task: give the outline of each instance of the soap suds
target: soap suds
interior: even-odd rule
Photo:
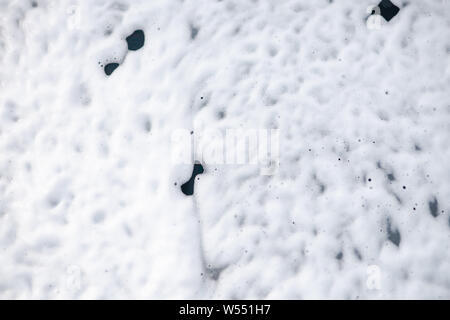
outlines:
[[[450,298],[450,138],[450,38],[450,5],[444,1],[390,1],[401,10],[387,11],[384,0],[378,5],[384,18],[371,12],[374,1],[282,0],[203,1],[197,0],[43,1],[0,1],[0,243],[2,262],[0,266],[0,298],[31,299],[123,299],[127,298],[180,299],[340,298],[345,299]],[[267,176],[256,165],[208,163],[195,156],[205,171],[191,180],[195,163],[173,162],[173,135],[180,129],[187,132],[184,147],[211,131],[223,135],[228,129],[279,130],[279,167]],[[380,285],[376,288],[366,285],[374,269]]]

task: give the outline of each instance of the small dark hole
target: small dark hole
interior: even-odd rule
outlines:
[[[433,197],[433,200],[428,202],[428,204],[430,212],[431,215],[436,218],[439,214],[439,204],[437,199],[435,198],[437,197]]]
[[[194,185],[195,179],[198,174],[200,174],[204,173],[204,169],[202,165],[200,163],[196,163],[195,165],[194,163],[193,171],[190,179],[182,185],[181,186],[181,190],[184,194],[189,196],[194,194]]]
[[[390,219],[388,219],[387,224],[387,226],[388,240],[398,247],[399,247],[401,240],[401,236],[400,231],[396,228],[394,228],[392,227]]]
[[[114,72],[114,70],[120,65],[117,63],[110,63],[106,65],[105,64],[104,70],[105,74],[109,76],[110,75]]]
[[[200,29],[192,25],[190,27],[191,35],[191,39],[194,40],[195,40],[196,36],[197,37],[199,30]]]
[[[388,0],[382,0],[378,5],[378,6],[380,10],[380,14],[386,21],[390,21],[393,17],[397,15],[400,10],[399,7],[398,7],[390,1]]]
[[[145,38],[145,36],[143,30],[136,30],[130,35],[126,38],[126,39],[128,46],[128,50],[134,51],[138,50],[144,46]]]

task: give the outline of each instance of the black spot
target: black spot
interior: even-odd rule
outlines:
[[[136,30],[129,36],[126,39],[128,46],[128,50],[134,51],[138,50],[143,47],[145,40],[145,36],[143,31],[141,30]]]
[[[197,37],[199,30],[198,28],[192,25],[190,25],[190,29],[191,33],[190,31],[191,34],[190,35],[192,40],[195,40],[196,36]]]
[[[151,123],[150,119],[146,119],[144,122],[144,130],[147,132],[151,132],[152,127],[152,123]]]
[[[405,190],[406,188],[406,186],[401,187]]]
[[[105,74],[109,76],[110,75],[114,72],[114,70],[120,65],[117,63],[110,63],[105,65],[104,70]]]
[[[57,196],[52,195],[48,197],[47,201],[49,206],[53,208],[54,207],[55,207],[60,203],[61,199]]]
[[[386,175],[388,176],[387,177],[389,181],[395,181],[395,177],[394,174],[390,173]]]
[[[360,252],[357,248],[354,248],[354,252],[355,256],[359,259],[357,260],[362,260],[362,256]]]
[[[439,214],[438,209],[439,203],[438,205],[438,201],[435,196],[433,199],[433,200],[428,202],[430,212],[432,216],[436,218]]]
[[[194,182],[197,175],[200,174],[204,173],[204,169],[202,165],[200,163],[196,163],[195,165],[194,163],[193,171],[190,179],[182,185],[181,186],[181,190],[184,194],[189,196],[194,194]]]
[[[386,21],[390,21],[399,11],[400,10],[399,7],[398,7],[389,0],[382,0],[378,5],[378,6],[380,10],[380,14]]]
[[[319,190],[322,195],[325,191],[326,190],[326,186],[322,183],[320,183],[319,186],[320,190]]]
[[[339,252],[336,256],[335,258],[338,260],[342,260],[343,256],[343,252]]]
[[[389,240],[398,247],[401,241],[401,237],[400,233],[398,229],[394,229],[392,228],[390,220],[388,219],[387,223],[387,227],[388,239]]]
[[[221,272],[226,268],[214,268],[210,265],[208,265],[205,270],[206,276],[207,276],[211,279],[215,281],[216,281],[219,279]]]

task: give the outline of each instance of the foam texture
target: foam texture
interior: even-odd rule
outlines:
[[[401,10],[388,22],[382,19],[379,30],[366,27],[367,9],[373,1],[227,0],[153,0],[70,0],[50,1],[0,0],[0,298],[78,299],[95,298],[275,298],[331,298],[354,299],[402,298],[450,298],[450,30],[450,3],[444,0],[394,2]],[[180,128],[194,131],[193,137],[207,130],[223,131],[229,128],[280,129],[280,165],[275,175],[262,176],[254,165],[203,165],[204,173],[196,177],[194,195],[186,196],[179,187],[191,178],[193,166],[171,163],[171,136]],[[129,51],[126,38],[138,29],[145,33],[145,44],[136,51]],[[103,67],[111,62],[120,65],[107,77]]]

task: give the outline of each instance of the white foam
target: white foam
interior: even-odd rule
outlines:
[[[397,16],[377,30],[367,29],[365,19],[370,1],[156,1],[132,0],[50,1],[36,0],[37,8],[28,1],[0,1],[0,251],[0,298],[446,298],[450,298],[450,222],[449,218],[450,174],[449,38],[450,6],[444,1],[419,1],[403,6]],[[171,136],[178,129],[194,130],[196,136],[207,130],[239,129],[280,129],[280,166],[274,176],[262,176],[254,165],[205,165],[205,173],[198,176],[193,197],[184,196],[179,187],[190,177],[192,166],[171,163]],[[142,49],[128,53],[125,38],[136,29],[144,29],[146,41]],[[101,66],[111,61],[121,65],[107,78]],[[429,201],[438,200],[438,217],[431,215]],[[397,231],[401,235],[398,247],[388,237]],[[375,276],[376,287],[367,284]]]

